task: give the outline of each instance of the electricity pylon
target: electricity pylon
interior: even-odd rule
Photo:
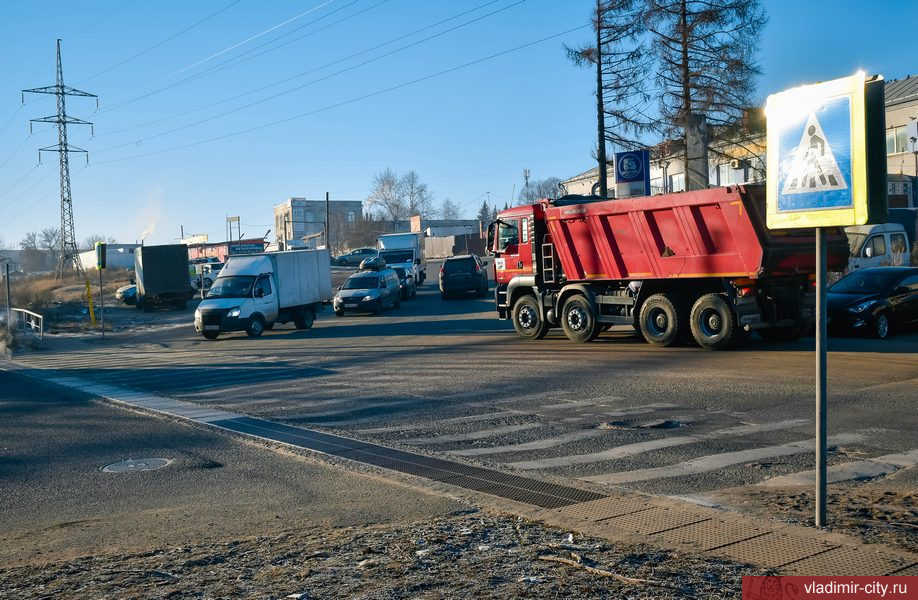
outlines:
[[[54,94],[57,99],[57,114],[39,119],[32,119],[30,123],[39,122],[54,123],[58,125],[58,145],[39,149],[39,162],[41,158],[41,152],[46,151],[58,152],[60,157],[61,216],[60,239],[60,259],[57,271],[59,279],[66,270],[73,269],[79,273],[83,271],[79,257],[75,238],[69,167],[69,152],[82,152],[88,155],[87,151],[68,144],[67,137],[67,124],[93,125],[92,123],[66,115],[65,96],[80,96],[96,98],[98,109],[98,99],[95,95],[65,86],[63,80],[61,53],[61,40],[57,39],[57,49],[56,85],[38,88],[23,90],[23,104],[24,102],[24,93],[35,93]]]

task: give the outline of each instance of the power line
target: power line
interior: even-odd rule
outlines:
[[[325,2],[266,30],[241,42],[232,45],[204,59],[199,60],[191,65],[182,68],[159,79],[158,82],[164,81],[212,59],[263,35],[312,12],[329,4],[336,0],[327,0]],[[107,112],[158,93],[163,90],[156,90],[135,98],[116,103],[102,112]]]
[[[321,108],[284,118],[241,130],[206,139],[152,152],[98,162],[97,165],[109,164],[119,162],[161,154],[222,140],[296,120],[338,108],[432,79],[512,53],[562,36],[589,27],[593,25],[581,25],[504,51],[503,51],[425,76]]]
[[[138,141],[147,141],[185,130],[188,128],[203,124],[255,106],[316,84],[383,59],[474,23],[514,7],[527,0],[519,0],[514,3],[427,37],[421,39],[378,56],[311,81],[221,113],[153,135],[147,136],[141,140],[137,140],[95,151],[99,154],[127,146],[136,145]]]
[[[101,137],[135,129],[174,119],[233,101],[288,82],[373,51],[461,17],[485,7],[501,0],[492,0],[472,9],[457,14],[437,22],[350,55],[286,78],[255,88],[243,93],[216,102],[212,102],[201,106],[152,121],[108,132],[96,137]],[[363,13],[382,4],[388,0],[384,0],[374,5],[326,26],[307,35],[311,35]],[[251,57],[244,60],[248,60],[275,50],[306,36],[301,36],[280,46]],[[226,68],[227,63],[232,63],[235,59],[217,65],[222,68]],[[202,76],[211,74],[217,71],[212,71],[202,74]],[[178,82],[174,85],[182,84]],[[111,149],[107,148],[102,151]]]
[[[77,84],[79,85],[111,71],[162,46],[222,13],[240,2],[242,0],[234,0],[229,4],[213,13],[160,42],[157,43],[140,52],[129,57],[114,65],[92,75],[84,79]],[[100,21],[115,12],[115,9]]]

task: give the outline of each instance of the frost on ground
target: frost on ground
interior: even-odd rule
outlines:
[[[193,546],[156,548],[140,554],[95,556],[47,565],[0,568],[0,598],[60,597],[205,598],[227,597],[292,598],[441,598],[445,597],[708,598],[739,597],[742,575],[764,574],[758,569],[716,559],[701,559],[643,546],[627,546],[585,537],[516,518],[471,510],[433,521],[400,526],[293,531],[280,536],[201,543]]]

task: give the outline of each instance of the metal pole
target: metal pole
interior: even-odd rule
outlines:
[[[5,281],[6,291],[7,313],[7,318],[8,332],[10,336],[12,340],[13,328],[11,316],[12,312],[11,308],[11,292],[9,263],[5,263]]]
[[[329,192],[326,192],[325,215],[325,243],[326,247],[331,253],[331,247],[329,237],[329,214],[330,196]]]
[[[826,524],[826,492],[827,478],[826,474],[827,446],[827,311],[826,284],[827,276],[826,241],[825,230],[817,227],[816,232],[817,289],[816,326],[816,340],[817,372],[818,376],[816,402],[816,472],[817,484],[815,508],[815,525],[823,528]]]
[[[106,337],[105,336],[104,305],[103,273],[103,269],[99,269],[100,295],[100,312],[102,332],[102,338]]]

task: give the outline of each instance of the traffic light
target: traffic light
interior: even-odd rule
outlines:
[[[106,268],[106,248],[107,244],[102,242],[95,242],[96,267],[99,271]]]

